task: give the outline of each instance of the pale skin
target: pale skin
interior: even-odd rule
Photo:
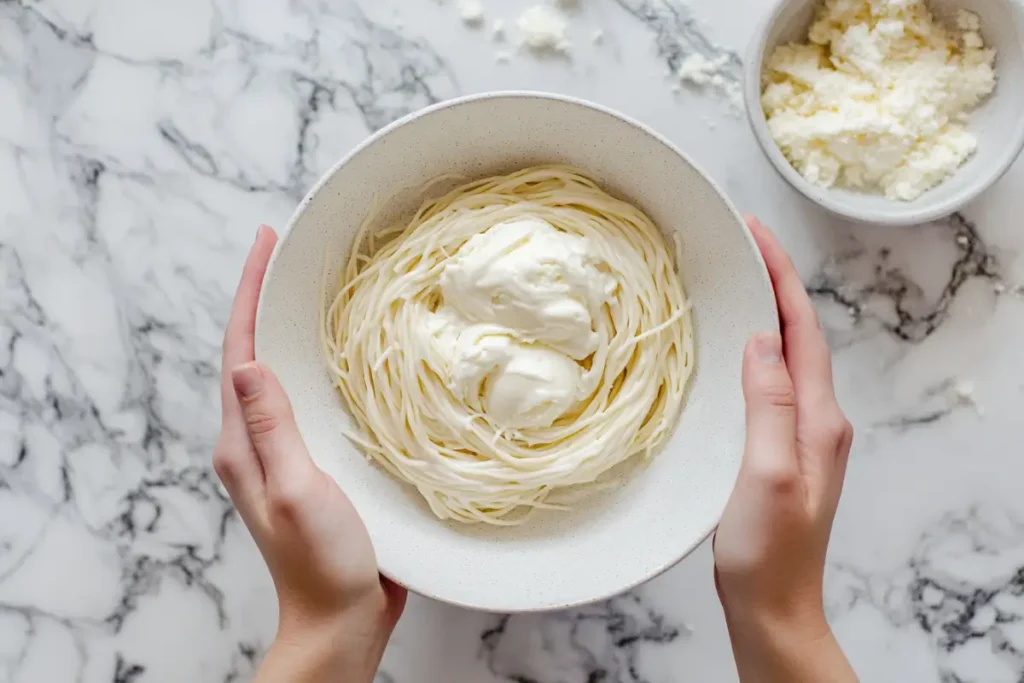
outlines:
[[[743,362],[743,386],[746,403],[747,440],[739,477],[714,539],[715,576],[741,683],[854,683],[858,680],[825,620],[822,591],[825,556],[852,440],[852,431],[834,396],[830,354],[815,314],[793,265],[772,233],[754,219],[747,221],[767,264],[778,302],[782,331],[757,334],[747,346]],[[279,598],[278,632],[257,674],[256,683],[371,683],[391,634],[403,610],[407,591],[379,574],[371,541],[356,510],[336,483],[314,465],[297,428],[287,396],[271,371],[254,360],[254,325],[259,292],[277,236],[266,226],[260,228],[244,268],[225,335],[222,371],[222,431],[212,462],[268,565]]]

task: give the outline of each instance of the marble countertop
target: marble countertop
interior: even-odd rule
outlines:
[[[208,465],[218,426],[219,343],[242,259],[260,222],[281,226],[316,177],[368,133],[419,107],[457,95],[493,89],[528,88],[575,94],[618,109],[653,125],[698,160],[742,208],[777,228],[815,298],[834,350],[839,398],[859,431],[829,558],[826,598],[832,624],[865,682],[1008,683],[1024,681],[1024,463],[1021,432],[1024,320],[1024,160],[979,200],[947,220],[902,230],[841,224],[803,200],[771,170],[723,89],[678,86],[668,75],[689,53],[724,59],[725,85],[738,83],[741,54],[765,7],[762,0],[581,0],[571,23],[572,59],[538,58],[519,51],[500,64],[489,27],[472,30],[460,21],[454,0],[151,0],[6,0],[0,11],[0,683],[204,683],[248,680],[274,630],[276,609],[266,569]],[[664,576],[612,601],[565,613],[511,617],[471,613],[414,597],[388,651],[377,683],[652,683],[736,680],[706,545]],[[525,2],[487,0],[488,22],[503,16],[515,41],[514,19]]]

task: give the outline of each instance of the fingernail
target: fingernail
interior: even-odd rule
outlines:
[[[760,362],[767,364],[779,364],[782,360],[782,343],[781,336],[777,333],[765,333],[760,335],[756,338],[755,345],[756,354]]]
[[[266,226],[262,224],[258,226],[254,240],[254,243],[258,241],[262,233]]]
[[[263,388],[264,382],[262,373],[258,365],[254,362],[250,362],[236,367],[232,370],[232,379],[235,390],[242,399],[250,398],[258,394]]]

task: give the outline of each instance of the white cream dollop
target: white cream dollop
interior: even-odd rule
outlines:
[[[505,429],[543,428],[550,425],[587,394],[582,365],[576,363],[595,351],[598,341],[592,319],[615,291],[616,281],[599,267],[601,262],[585,239],[558,230],[545,221],[531,217],[498,224],[468,240],[446,264],[440,280],[444,304],[426,318],[426,332],[443,362],[442,373],[453,393],[471,409],[482,412]]]
[[[454,309],[470,322],[492,322],[505,326],[521,341],[543,343],[578,360],[589,356],[597,346],[597,336],[593,329],[593,317],[610,297],[616,286],[615,279],[600,270],[600,261],[584,238],[559,231],[540,218],[528,217],[498,224],[468,240],[446,264],[440,283],[445,305]]]
[[[484,323],[467,324],[449,311],[430,314],[429,330],[446,367],[449,386],[460,400],[471,410],[486,414],[503,428],[514,429],[533,428],[549,426],[582,396],[581,368],[573,359],[546,346],[521,342],[503,326]]]

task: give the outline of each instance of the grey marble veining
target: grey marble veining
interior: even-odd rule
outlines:
[[[975,278],[990,282],[994,294],[1006,289],[999,272],[999,262],[979,234],[977,226],[960,212],[908,234],[902,241],[909,246],[911,241],[920,239],[922,231],[930,231],[932,238],[924,261],[928,272],[919,277],[906,271],[914,264],[899,264],[890,238],[878,246],[870,240],[860,240],[851,233],[849,246],[835,256],[807,286],[812,296],[845,308],[855,322],[870,319],[875,328],[883,330],[899,340],[910,343],[922,342],[935,332],[948,318],[951,306],[961,288],[969,281]],[[952,251],[952,259],[937,250]],[[900,249],[904,253],[912,253],[912,249]]]
[[[640,645],[669,645],[689,632],[685,626],[670,623],[657,607],[636,593],[628,593],[610,600],[570,612],[541,616],[504,616],[495,618],[493,625],[481,634],[482,654],[491,673],[509,680],[549,680],[555,672],[573,683],[606,680],[633,681],[640,680]],[[539,656],[538,649],[549,655]]]
[[[741,79],[741,57],[762,4],[664,0],[583,0],[571,16],[572,57],[564,60],[538,58],[519,48],[462,25],[453,2],[273,0],[260,1],[7,0],[0,7],[0,683],[248,681],[274,631],[275,606],[267,572],[209,465],[218,426],[219,345],[240,264],[260,222],[281,226],[312,182],[365,135],[418,108],[463,93],[504,87],[563,91],[617,107],[662,131],[708,169],[742,207],[775,226],[805,276],[835,352],[837,391],[859,432],[832,546],[826,595],[832,623],[865,682],[1016,683],[1024,679],[1024,476],[1019,425],[1024,378],[1019,349],[1024,333],[1022,162],[982,198],[950,218],[904,231],[842,224],[805,203],[773,174],[729,98]],[[513,617],[476,614],[414,598],[389,649],[377,683],[651,683],[736,680],[706,547],[645,587],[601,604],[557,614]],[[721,87],[679,86],[670,73],[694,52],[723,62]],[[487,18],[512,20],[530,2],[489,0]],[[493,60],[497,51],[514,52],[508,65]],[[597,28],[607,35],[602,45],[589,40]]]

